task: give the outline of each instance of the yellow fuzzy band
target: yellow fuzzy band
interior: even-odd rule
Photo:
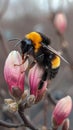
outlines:
[[[32,32],[28,34],[25,36],[25,37],[33,41],[34,49],[35,47],[35,52],[39,51],[38,50],[41,46],[41,44],[42,38],[40,34],[36,32]]]
[[[57,56],[51,61],[52,65],[52,69],[55,69],[60,66],[60,58],[61,57]]]

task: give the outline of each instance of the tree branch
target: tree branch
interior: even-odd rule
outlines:
[[[16,128],[21,127],[26,125],[24,123],[18,124],[9,123],[5,121],[1,120],[0,121],[0,126],[6,127],[9,128]]]
[[[57,102],[49,92],[47,92],[47,97],[51,102],[53,105],[56,105]]]
[[[18,112],[24,123],[25,125],[26,123],[26,127],[28,127],[33,130],[38,130],[38,129],[34,127],[30,121],[28,120],[24,114],[24,111],[23,104],[19,104],[19,107]]]

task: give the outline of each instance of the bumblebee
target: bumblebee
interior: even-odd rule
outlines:
[[[32,68],[37,62],[38,66],[39,66],[43,68],[44,72],[41,78],[41,80],[39,84],[38,89],[41,89],[43,86],[44,81],[48,80],[49,78],[50,80],[55,77],[58,72],[58,71],[60,67],[61,58],[62,59],[66,62],[68,63],[62,56],[58,54],[58,52],[53,49],[50,45],[51,44],[51,40],[46,36],[43,34],[39,32],[31,32],[27,34],[26,34],[24,38],[24,39],[21,40],[17,42],[16,47],[19,43],[20,45],[22,56],[22,62],[23,60],[22,65],[31,55],[34,59],[33,61],[29,66],[29,68]],[[26,57],[24,60],[24,55],[26,55]]]

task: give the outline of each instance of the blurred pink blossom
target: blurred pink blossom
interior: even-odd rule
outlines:
[[[29,72],[29,80],[30,90],[30,94],[33,94],[35,96],[36,100],[36,102],[40,101],[45,93],[47,89],[47,87],[48,81],[45,81],[42,88],[40,89],[38,89],[39,85],[43,72],[44,72],[42,68],[38,67],[37,63]]]
[[[64,120],[65,119],[68,117],[71,111],[72,107],[72,100],[70,96],[67,96],[63,98],[59,101],[58,102],[55,108],[54,109],[52,116],[53,117],[53,121],[54,121],[56,125],[58,125],[62,124],[62,123]]]
[[[24,70],[24,65],[16,66],[14,65],[17,64],[18,65],[22,63],[22,59],[20,54],[18,53],[20,52],[13,50],[15,51],[10,52],[10,53],[7,58],[5,63],[4,70],[4,76],[9,88],[9,90],[12,96],[13,94],[14,97],[18,97],[19,98],[22,94],[24,91],[24,85],[25,73],[23,72]]]
[[[66,17],[63,13],[59,13],[55,15],[54,20],[54,25],[57,30],[60,34],[62,34],[66,31],[67,25],[67,21]]]

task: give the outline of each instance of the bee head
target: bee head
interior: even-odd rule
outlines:
[[[29,50],[33,47],[32,43],[33,42],[29,39],[26,38],[22,40],[21,43],[21,48],[22,54],[24,54],[28,52],[29,52]]]

